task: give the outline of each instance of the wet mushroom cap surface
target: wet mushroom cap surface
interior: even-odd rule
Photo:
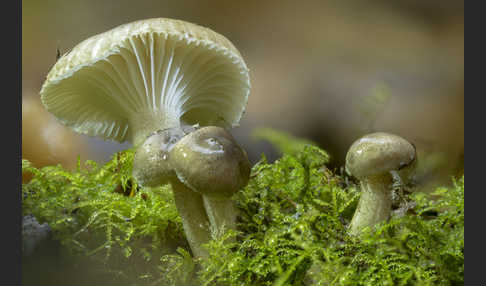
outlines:
[[[347,172],[358,178],[362,178],[368,176],[377,175],[394,170],[399,170],[408,166],[414,162],[416,158],[416,152],[415,148],[410,142],[399,136],[387,133],[377,132],[365,136],[355,141],[351,146],[346,157],[346,168]]]
[[[176,142],[186,134],[181,129],[177,128],[168,128],[170,129],[160,130],[150,134],[140,147],[136,151],[134,155],[133,166],[133,175],[141,185],[152,187],[168,183],[171,178],[176,176],[168,162],[168,156],[170,151]]]
[[[163,18],[155,18],[128,23],[86,39],[60,58],[48,74],[40,93],[42,101],[48,111],[52,113],[63,123],[81,133],[121,142],[129,140],[136,145],[141,144],[148,134],[156,130],[176,126],[182,121],[190,125],[194,124],[230,127],[238,123],[245,109],[250,89],[249,72],[239,52],[227,38],[207,28],[183,21]]]
[[[183,137],[172,149],[169,156],[169,160],[177,175],[179,180],[195,191],[207,195],[215,195],[230,196],[248,183],[251,167],[245,151],[238,145],[233,137],[223,128],[210,126],[202,128]]]

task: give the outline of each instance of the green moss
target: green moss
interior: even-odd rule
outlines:
[[[60,166],[51,166],[40,169],[35,168],[26,160],[22,160],[22,171],[34,174],[30,182],[22,185],[22,210],[24,215],[33,214],[41,223],[47,222],[52,229],[54,237],[76,255],[86,255],[101,263],[99,267],[113,273],[118,273],[125,277],[142,277],[149,278],[159,271],[157,265],[161,256],[173,252],[178,247],[187,247],[184,239],[181,220],[176,210],[171,190],[168,186],[157,189],[140,189],[131,177],[131,164],[133,157],[133,150],[128,150],[115,155],[112,160],[102,167],[98,167],[96,163],[88,161],[82,167],[79,161],[75,172],[66,171]]]
[[[350,180],[325,168],[330,156],[310,142],[269,130],[259,134],[261,138],[273,138],[284,155],[270,165],[264,157],[253,167],[249,185],[234,196],[240,212],[237,231],[213,234],[215,239],[208,244],[210,258],[206,261],[194,261],[184,237],[181,222],[174,204],[170,188],[139,189],[131,177],[131,162],[134,153],[130,150],[119,153],[103,167],[98,167],[92,162],[74,172],[68,172],[59,167],[33,168],[28,161],[23,160],[23,170],[34,174],[33,179],[22,187],[24,214],[32,213],[42,222],[48,222],[58,239],[70,249],[81,255],[92,255],[108,271],[121,274],[124,280],[147,285],[263,285],[464,285],[464,177],[454,183],[454,187],[437,189],[434,201],[424,194],[415,194],[407,199],[415,202],[416,206],[403,217],[395,218],[358,238],[348,235],[346,227],[351,219],[359,199],[359,191]],[[236,235],[236,243],[224,241]]]

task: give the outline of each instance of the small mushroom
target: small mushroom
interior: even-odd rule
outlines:
[[[223,228],[235,229],[237,212],[234,203],[231,198],[234,193],[247,185],[250,174],[251,166],[246,153],[237,143],[233,137],[223,128],[210,126],[202,128],[185,136],[174,146],[170,152],[169,160],[180,181],[187,185],[193,190],[202,194],[205,207],[209,220],[215,231],[221,232]]]
[[[368,227],[389,219],[391,214],[391,208],[392,202],[391,197],[393,180],[399,178],[403,179],[408,174],[415,164],[416,160],[416,151],[414,145],[403,138],[392,134],[379,132],[366,135],[359,139],[352,144],[346,156],[346,171],[353,176],[360,180],[361,190],[361,196],[356,210],[349,227],[349,232],[354,235],[359,234],[363,228]]]
[[[208,256],[200,245],[210,240],[209,223],[201,194],[195,192],[179,181],[168,163],[167,157],[175,144],[198,126],[209,126],[230,127],[237,125],[245,109],[250,89],[249,72],[243,59],[238,51],[228,39],[212,30],[190,23],[174,19],[155,18],[128,23],[84,40],[68,53],[61,56],[49,73],[40,93],[43,105],[63,123],[80,133],[120,142],[129,141],[135,146],[133,175],[141,185],[154,186],[170,183],[174,192],[175,202],[182,219],[185,232],[194,255],[200,257]]]

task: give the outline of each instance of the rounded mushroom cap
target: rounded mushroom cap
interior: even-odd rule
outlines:
[[[172,128],[168,129],[157,131],[149,135],[142,145],[138,146],[135,152],[133,162],[133,175],[140,184],[144,186],[153,187],[168,183],[171,177],[175,177],[175,174],[169,165],[168,160],[168,156],[169,152],[172,148],[185,134],[180,128]]]
[[[346,158],[346,171],[359,179],[369,176],[382,174],[387,172],[399,170],[412,164],[416,158],[416,151],[414,145],[403,138],[399,136],[387,133],[379,132],[366,135],[353,143],[348,152]]]
[[[174,19],[155,18],[128,23],[86,39],[60,58],[49,73],[40,93],[45,107],[61,121],[78,132],[122,142],[128,140],[138,145],[150,132],[176,126],[182,121],[189,124],[232,126],[237,124],[245,109],[250,89],[249,72],[243,59],[238,51],[228,39],[212,30],[190,23]]]
[[[230,196],[248,184],[251,167],[245,151],[238,145],[233,137],[223,128],[210,126],[202,128],[191,133],[182,138],[174,147],[169,154],[169,161],[176,173],[179,180],[195,191],[208,195],[223,196]]]

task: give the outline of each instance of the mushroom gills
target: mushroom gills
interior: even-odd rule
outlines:
[[[101,132],[103,137],[123,141],[130,137],[134,137],[133,141],[136,146],[143,140],[139,137],[156,130],[171,127],[178,127],[181,117],[190,124],[200,123],[206,125],[217,122],[223,117],[232,122],[235,115],[239,113],[241,106],[234,103],[232,96],[247,96],[240,91],[248,88],[248,82],[243,79],[240,67],[234,64],[230,56],[221,57],[220,51],[216,46],[185,38],[179,34],[167,34],[161,37],[153,33],[145,33],[129,37],[117,45],[103,57],[77,67],[45,88],[41,93],[49,93],[50,97],[44,97],[45,104],[61,118],[75,118],[76,122],[65,121],[67,125],[76,126],[78,131],[94,135]],[[74,99],[82,103],[82,108],[76,105],[66,104]],[[128,131],[127,124],[134,125]],[[147,117],[141,121],[140,116]]]

